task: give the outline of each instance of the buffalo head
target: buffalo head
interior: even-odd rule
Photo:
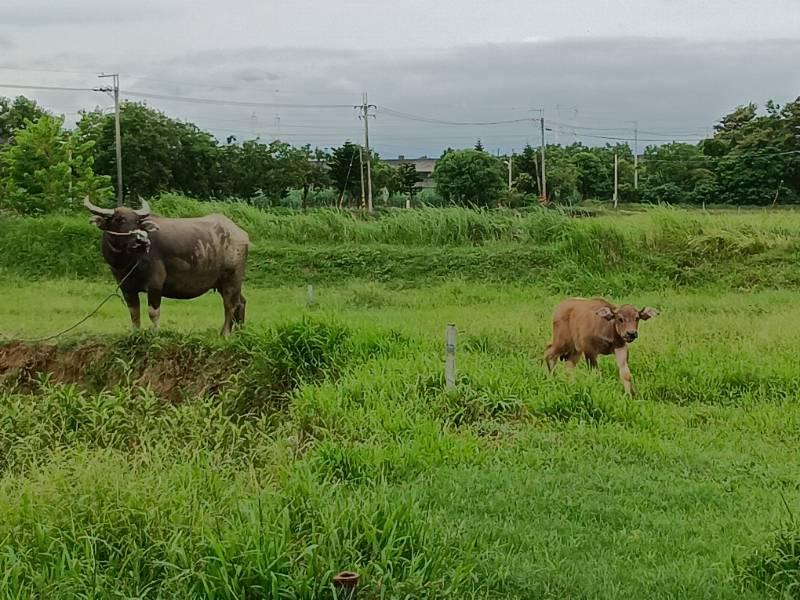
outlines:
[[[90,222],[109,235],[120,238],[114,241],[113,246],[118,249],[126,249],[133,250],[141,246],[143,235],[135,235],[139,232],[153,232],[159,229],[155,222],[150,219],[150,209],[148,204],[145,200],[141,200],[141,208],[137,210],[122,206],[113,209],[101,208],[94,205],[87,196],[84,201],[84,205],[93,215]]]

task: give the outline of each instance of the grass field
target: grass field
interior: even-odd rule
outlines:
[[[602,359],[599,377],[581,368],[574,384],[561,371],[549,378],[542,362],[552,308],[563,295],[562,284],[476,280],[472,278],[332,282],[316,285],[316,306],[305,307],[305,286],[296,282],[248,287],[248,328],[225,342],[214,337],[222,321],[221,300],[212,295],[191,302],[165,301],[160,334],[128,335],[128,312],[116,299],[90,321],[58,342],[50,378],[37,373],[34,347],[29,370],[8,371],[0,383],[0,565],[2,597],[331,598],[330,576],[345,568],[361,572],[365,598],[800,598],[800,528],[794,517],[800,506],[800,379],[797,364],[800,316],[791,265],[780,261],[769,268],[791,277],[744,292],[721,284],[665,285],[659,273],[629,280],[630,291],[612,298],[657,307],[662,314],[643,325],[630,357],[638,396],[624,398],[612,358]],[[0,332],[15,338],[34,338],[61,330],[88,312],[110,291],[109,279],[32,278],[5,270]],[[793,232],[794,215],[781,225],[758,215],[728,216],[728,231],[745,231],[774,250],[782,226]],[[444,329],[449,321],[459,326],[457,389],[449,393],[443,379]],[[166,380],[181,380],[185,401],[163,401]]]

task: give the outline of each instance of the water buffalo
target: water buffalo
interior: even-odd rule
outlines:
[[[659,313],[653,308],[646,308],[639,310],[629,304],[617,307],[602,299],[592,299],[574,298],[563,302],[556,307],[553,318],[553,340],[546,350],[545,355],[549,370],[552,371],[558,359],[564,360],[570,369],[574,369],[582,354],[590,368],[597,369],[597,355],[615,354],[621,380],[626,393],[633,394],[631,373],[628,364],[628,345],[638,338],[638,321],[650,319]]]
[[[223,297],[225,315],[221,335],[229,336],[233,324],[244,324],[246,302],[241,290],[250,243],[248,234],[223,215],[215,214],[197,218],[166,218],[152,215],[146,201],[141,201],[142,207],[137,210],[126,207],[111,209],[97,207],[86,198],[83,203],[93,215],[91,222],[103,231],[101,247],[103,256],[119,285],[129,310],[134,329],[140,328],[140,310],[139,293],[147,293],[149,314],[153,327],[158,327],[162,297],[177,299],[197,298],[213,288]]]

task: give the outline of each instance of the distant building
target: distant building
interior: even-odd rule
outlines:
[[[432,176],[437,160],[433,158],[429,158],[425,156],[413,159],[400,155],[395,159],[382,159],[391,167],[396,168],[405,163],[413,164],[417,172],[424,178],[415,185],[419,188],[432,188],[435,186]]]

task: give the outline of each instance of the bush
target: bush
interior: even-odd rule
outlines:
[[[34,122],[26,121],[26,127],[17,131],[13,143],[0,152],[0,193],[0,208],[7,208],[23,214],[36,215],[74,211],[79,207],[84,196],[96,198],[108,192],[108,178],[95,175],[93,171],[92,142],[80,142],[77,132],[68,133],[62,129],[63,119],[44,115]]]
[[[754,552],[739,565],[739,576],[744,588],[752,588],[771,593],[778,597],[790,599],[800,599],[800,530],[796,523],[789,523],[785,528],[775,534],[766,546]]]

